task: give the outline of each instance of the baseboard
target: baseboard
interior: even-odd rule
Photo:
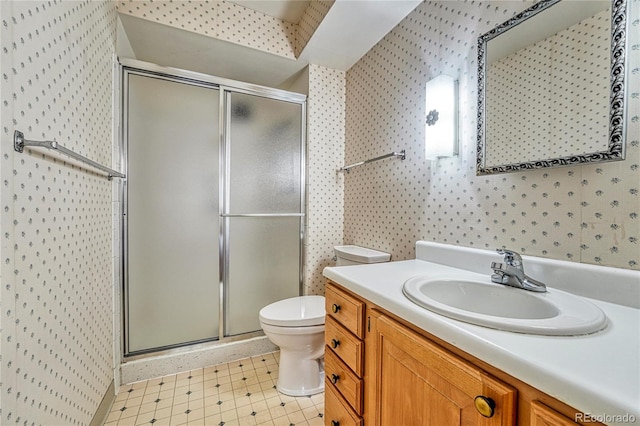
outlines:
[[[89,426],[103,426],[108,416],[112,406],[115,400],[115,390],[114,381],[112,380],[99,406],[90,423],[89,422]]]

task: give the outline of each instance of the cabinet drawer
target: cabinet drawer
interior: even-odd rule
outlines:
[[[338,393],[332,386],[325,387],[325,426],[332,426],[336,425],[343,426],[363,426],[363,420],[353,412],[343,400]]]
[[[359,338],[364,338],[364,303],[358,299],[337,288],[332,285],[328,285],[325,292],[326,307],[327,315],[334,318]]]
[[[362,377],[363,373],[363,359],[364,343],[355,337],[334,320],[328,316],[325,321],[325,344],[339,356],[342,360],[358,377]]]
[[[362,415],[362,379],[358,378],[337,356],[336,354],[329,350],[325,355],[325,375],[327,383],[326,387],[334,386],[359,416]]]

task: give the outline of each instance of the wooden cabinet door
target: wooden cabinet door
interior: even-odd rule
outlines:
[[[383,315],[376,320],[375,341],[377,355],[375,374],[376,387],[373,408],[376,412],[372,417],[377,425],[428,426],[480,425],[484,426],[515,425],[517,391],[511,387],[496,380],[484,372],[389,318]],[[478,396],[489,398],[496,404],[491,418],[483,417],[477,410],[473,400]]]
[[[537,401],[533,401],[531,404],[530,426],[577,426],[577,423],[563,415]]]

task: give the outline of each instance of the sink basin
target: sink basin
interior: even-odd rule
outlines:
[[[515,332],[530,334],[568,336],[594,333],[604,328],[607,322],[605,314],[595,305],[582,297],[550,288],[546,293],[536,293],[491,282],[488,276],[486,281],[468,279],[452,276],[426,277],[418,276],[404,282],[403,292],[408,299],[422,307],[447,317],[486,327]]]

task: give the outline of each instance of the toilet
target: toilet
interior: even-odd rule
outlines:
[[[267,338],[280,349],[279,373],[276,387],[279,392],[292,396],[307,396],[319,393],[324,391],[324,363],[325,297],[313,295],[289,298],[275,302],[262,308],[259,313],[260,324]],[[390,260],[390,254],[353,245],[333,247],[337,258],[336,266],[386,262]]]
[[[299,296],[275,302],[261,309],[259,313],[260,324],[265,334],[272,343],[280,347],[279,373],[276,387],[279,392],[292,396],[308,396],[324,391],[324,346],[325,300],[324,296]]]

